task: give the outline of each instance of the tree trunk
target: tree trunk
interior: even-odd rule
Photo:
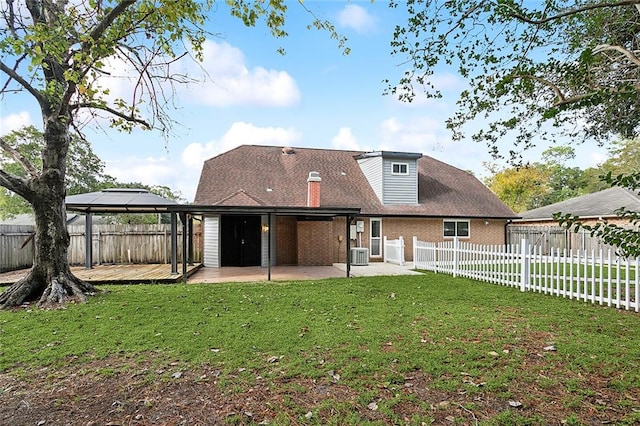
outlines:
[[[85,302],[87,295],[96,292],[94,286],[79,279],[72,274],[68,262],[67,254],[70,240],[66,223],[66,214],[64,201],[66,193],[65,186],[65,167],[69,136],[65,124],[58,120],[52,120],[45,128],[45,148],[43,152],[43,166],[41,174],[29,182],[32,196],[29,200],[33,208],[35,216],[35,256],[32,268],[26,277],[13,284],[0,295],[0,309],[18,306],[28,302],[37,301],[38,305],[44,307],[51,307],[71,301]]]

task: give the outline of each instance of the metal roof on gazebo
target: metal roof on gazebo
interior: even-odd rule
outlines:
[[[109,188],[101,191],[68,196],[65,201],[67,210],[72,211],[99,213],[138,212],[138,213],[165,212],[169,211],[168,207],[179,205],[176,201],[164,198],[158,195],[152,193],[145,189],[133,188]]]
[[[177,215],[176,211],[170,211],[170,207],[175,207],[180,205],[173,200],[167,199],[152,193],[145,189],[131,188],[109,188],[101,191],[68,196],[65,201],[67,211],[77,211],[86,213],[85,226],[87,230],[92,229],[92,213],[171,213],[171,255],[172,273],[177,274]],[[92,238],[92,232],[88,231],[85,234],[85,267],[91,270],[93,261]],[[185,256],[183,256],[183,279],[186,279],[186,265]],[[183,254],[186,250],[186,238],[183,238]],[[183,219],[183,227],[186,228],[186,224]],[[186,215],[181,212],[181,216]]]

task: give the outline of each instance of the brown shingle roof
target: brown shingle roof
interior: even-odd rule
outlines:
[[[616,211],[622,208],[634,211],[640,210],[640,196],[634,191],[620,187],[613,187],[601,191],[576,197],[549,205],[527,211],[521,213],[522,222],[531,221],[548,220],[552,219],[555,213],[570,214],[579,216],[584,218],[603,217],[618,217]]]
[[[305,207],[307,200],[307,179],[310,171],[319,172],[321,179],[321,207],[351,207],[360,208],[363,215],[395,215],[453,217],[472,217],[515,218],[515,214],[475,177],[469,173],[424,155],[418,160],[419,178],[419,205],[383,205],[372,189],[354,157],[364,153],[359,151],[300,148],[293,148],[293,153],[287,154],[281,147],[244,145],[205,161],[194,201],[196,205],[246,205],[255,203],[267,206],[290,207]]]

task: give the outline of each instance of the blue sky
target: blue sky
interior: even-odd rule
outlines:
[[[346,36],[351,53],[345,56],[326,32],[305,29],[311,19],[296,2],[291,2],[287,39],[273,39],[263,26],[248,28],[227,13],[223,5],[211,17],[207,28],[217,35],[206,41],[203,66],[185,63],[180,66],[189,76],[207,81],[178,89],[173,117],[178,123],[167,143],[159,133],[135,131],[131,134],[86,130],[95,152],[106,164],[106,172],[124,182],[135,181],[150,185],[165,185],[181,193],[187,201],[193,200],[203,161],[242,144],[251,144],[357,150],[386,150],[419,152],[472,172],[479,177],[487,175],[482,163],[492,161],[485,146],[469,141],[453,142],[444,120],[453,114],[458,93],[466,86],[453,69],[441,68],[431,80],[444,92],[444,97],[436,100],[420,97],[411,104],[402,103],[390,96],[383,96],[384,80],[398,81],[404,71],[403,58],[390,56],[390,44],[395,24],[403,24],[402,10],[389,9],[386,1],[358,1],[305,1],[305,5],[320,19],[327,19],[335,25],[338,32]],[[38,111],[32,103],[7,96],[1,100],[0,133],[6,133],[20,125],[31,124],[41,127]],[[605,158],[605,149],[586,146],[579,148],[575,164],[583,168],[596,165]],[[539,161],[538,150],[530,153],[529,161]],[[278,46],[286,49],[286,55],[277,54]],[[126,91],[126,83],[112,91]]]

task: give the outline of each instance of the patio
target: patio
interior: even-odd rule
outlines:
[[[99,265],[89,269],[82,267],[72,267],[72,272],[77,276],[82,279],[95,284],[160,283],[177,283],[182,281],[182,274],[171,274],[171,264],[140,264],[124,265]],[[268,280],[268,269],[260,267],[237,267],[207,268],[200,265],[189,265],[187,271],[187,283],[251,282]],[[330,266],[275,266],[271,268],[271,281],[320,279],[329,278],[340,278],[346,276],[346,264],[337,264]],[[350,266],[351,277],[367,276],[414,275],[421,273],[412,270],[413,263],[402,266],[382,262],[361,266]],[[28,270],[20,270],[0,274],[0,285],[10,285],[27,274]]]

